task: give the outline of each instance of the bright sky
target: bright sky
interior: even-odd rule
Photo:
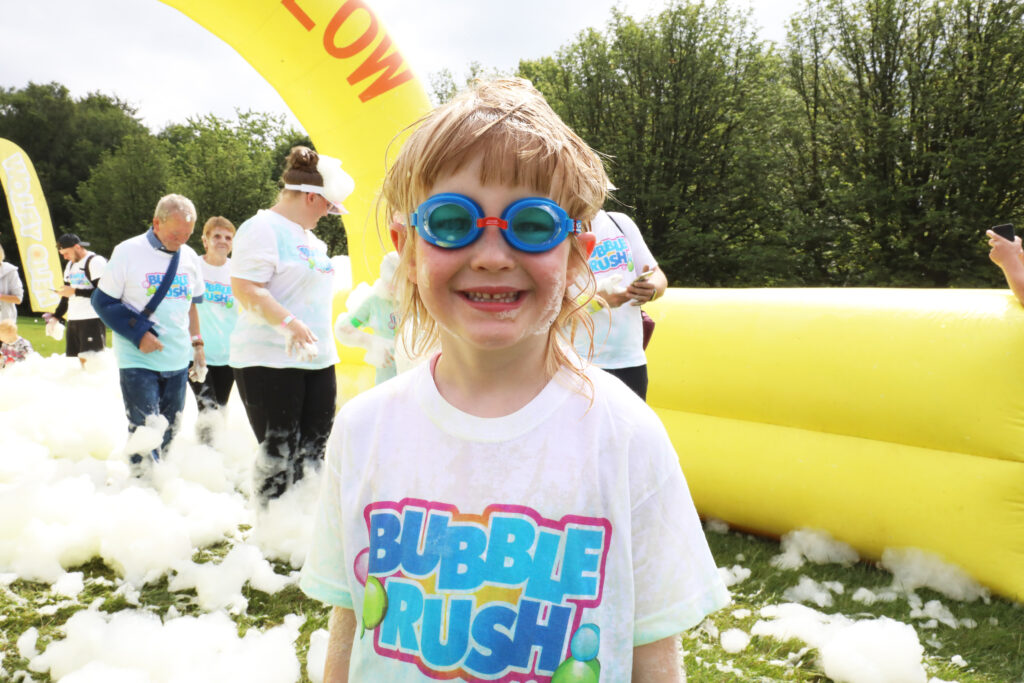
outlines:
[[[76,98],[96,90],[118,96],[136,108],[151,130],[209,112],[229,118],[236,108],[286,114],[287,107],[271,86],[230,47],[173,8],[155,0],[0,0],[0,86],[8,88],[55,81],[65,84]],[[429,76],[447,67],[458,78],[474,60],[488,67],[512,70],[521,58],[549,56],[587,27],[605,27],[615,0],[520,0],[516,2],[369,0],[400,51],[429,88]],[[803,4],[803,0],[728,0],[736,9],[751,9],[761,37],[782,42],[789,16]],[[618,4],[627,14],[644,17],[663,8],[668,0],[619,0]]]

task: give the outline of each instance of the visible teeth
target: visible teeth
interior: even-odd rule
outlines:
[[[483,302],[488,301],[495,301],[509,303],[514,302],[518,296],[517,292],[513,292],[494,294],[479,292],[467,292],[466,294],[469,299],[473,301]]]

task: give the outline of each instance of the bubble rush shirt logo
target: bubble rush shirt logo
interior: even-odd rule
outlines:
[[[205,280],[205,286],[204,303],[211,303],[223,305],[227,308],[232,308],[234,305],[234,300],[231,285],[213,281]]]
[[[166,299],[190,299],[189,275],[185,273],[177,273],[167,291]],[[146,275],[147,294],[153,295],[159,287],[164,278],[165,273],[150,273]]]
[[[633,271],[633,263],[629,255],[628,242],[623,235],[600,242],[595,248],[589,262],[591,270],[596,274],[604,273],[625,265],[628,271]]]
[[[361,572],[357,558],[356,577],[367,586],[367,598],[371,597],[370,585],[384,588],[375,605],[364,604],[364,627],[375,629],[374,646],[379,655],[414,663],[431,678],[448,679],[459,677],[506,681],[547,681],[564,660],[572,662],[568,645],[584,619],[586,609],[600,605],[612,528],[609,520],[569,515],[557,521],[544,518],[530,508],[510,505],[490,505],[481,516],[460,514],[454,506],[407,498],[397,503],[373,503],[364,512],[371,543]],[[582,624],[588,635],[599,630],[594,625]],[[366,624],[368,611],[379,616]]]
[[[334,269],[332,264],[326,256],[322,257],[314,252],[305,245],[297,245],[297,249],[303,260],[307,262],[309,268],[321,273],[333,273]]]

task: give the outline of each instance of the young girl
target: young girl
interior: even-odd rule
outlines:
[[[569,682],[679,681],[678,634],[728,602],[667,434],[654,413],[618,379],[582,363],[567,338],[574,319],[585,320],[569,286],[584,279],[593,292],[584,228],[603,203],[607,181],[601,161],[554,113],[536,90],[522,80],[506,80],[478,86],[425,117],[388,172],[383,192],[389,215],[403,215],[408,223],[391,228],[402,261],[396,275],[401,324],[412,326],[413,346],[426,349],[439,338],[441,351],[428,362],[351,400],[338,415],[328,446],[328,460],[313,544],[300,585],[310,595],[334,606],[325,681],[423,681],[436,679]]]

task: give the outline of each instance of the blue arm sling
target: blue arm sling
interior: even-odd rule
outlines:
[[[150,331],[157,335],[153,329],[155,324],[150,318],[166,295],[176,275],[181,249],[179,248],[172,256],[167,270],[157,290],[147,303],[143,310],[139,311],[132,306],[103,292],[97,287],[90,298],[93,307],[102,321],[116,333],[126,338],[138,347],[146,332]]]

